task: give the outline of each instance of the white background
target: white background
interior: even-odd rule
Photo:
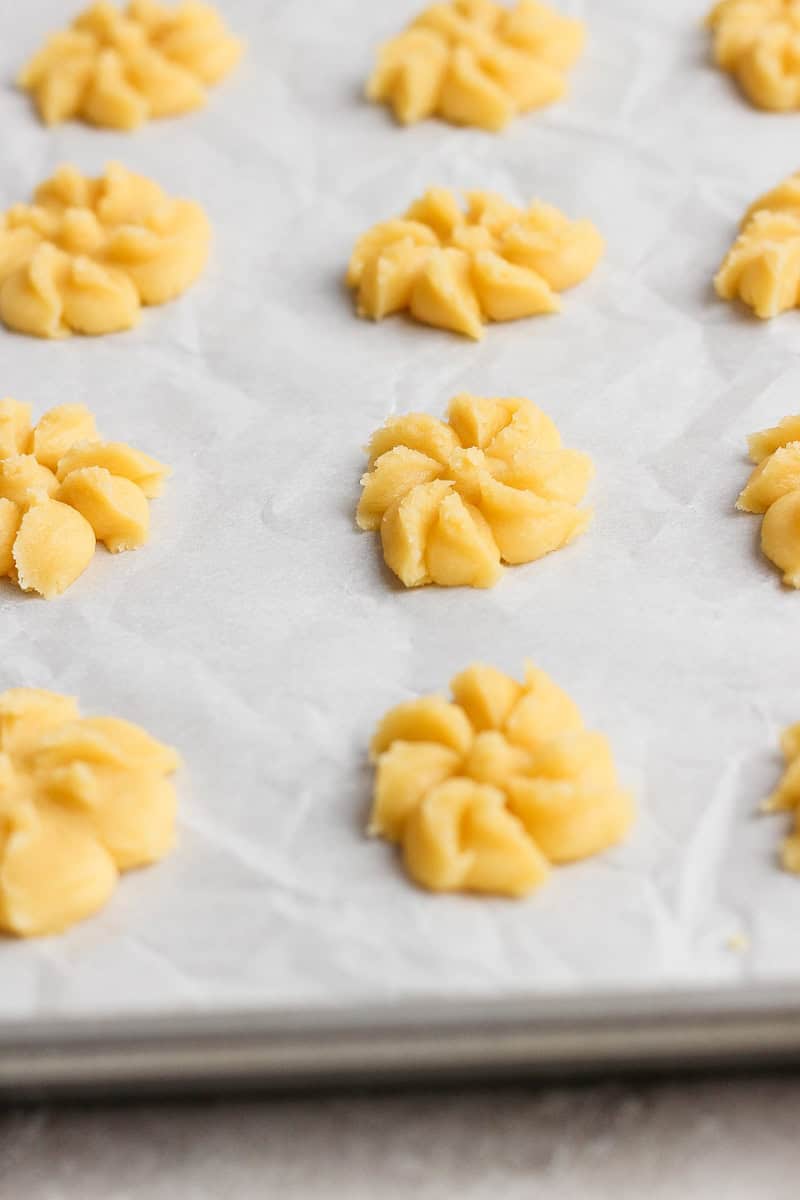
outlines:
[[[760,521],[732,509],[747,474],[745,435],[798,410],[800,316],[791,313],[765,326],[714,299],[710,281],[747,203],[795,169],[800,118],[760,115],[710,66],[699,0],[644,5],[638,0],[562,4],[589,22],[589,43],[566,102],[491,136],[430,121],[405,131],[359,97],[376,46],[417,10],[417,0],[365,4],[352,0],[227,0],[222,9],[250,47],[244,64],[197,115],[117,136],[76,124],[46,131],[8,81],[0,94],[0,208],[24,199],[63,160],[94,174],[112,157],[205,204],[216,232],[212,261],[203,280],[175,304],[147,312],[137,332],[110,338],[47,343],[0,332],[0,390],[44,410],[65,400],[89,403],[108,437],[127,440],[174,465],[175,476],[154,508],[152,545],[117,559],[103,553],[64,598],[48,604],[0,585],[0,687],[39,685],[79,695],[85,711],[126,716],[182,750],[179,848],[162,866],[125,879],[104,914],[56,940],[0,946],[1,1017],[342,1003],[424,995],[497,997],[556,988],[667,986],[799,977],[800,884],[775,866],[784,822],[753,815],[778,776],[777,733],[800,716],[800,596],[785,591],[756,548]],[[641,816],[622,849],[565,871],[525,903],[427,896],[408,885],[389,848],[361,836],[371,785],[365,750],[376,719],[394,702],[443,687],[474,658],[517,673],[528,655],[550,672],[612,741],[625,782],[635,790]],[[364,441],[389,413],[417,409],[439,414],[457,391],[530,396],[555,418],[567,443],[594,456],[596,524],[574,546],[542,562],[509,570],[495,590],[399,590],[381,565],[376,538],[353,527]],[[482,345],[392,318],[378,327],[357,320],[341,280],[355,236],[435,184],[496,189],[520,204],[536,195],[600,226],[609,251],[591,280],[566,297],[563,315],[490,328]],[[72,14],[67,0],[43,0],[0,13],[0,77],[7,82],[45,34]],[[749,951],[733,953],[728,938],[748,935]]]

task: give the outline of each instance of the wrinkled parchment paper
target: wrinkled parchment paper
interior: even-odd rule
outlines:
[[[207,205],[215,230],[214,256],[204,279],[177,303],[147,312],[135,333],[53,344],[0,332],[0,392],[33,402],[37,413],[65,400],[88,402],[105,433],[157,454],[176,468],[164,497],[154,503],[152,545],[116,559],[103,552],[66,596],[48,604],[0,584],[0,686],[36,685],[79,695],[85,711],[129,717],[182,750],[179,847],[163,865],[125,878],[104,913],[56,940],[0,944],[0,1017],[363,1003],[376,998],[502,996],[551,990],[749,982],[799,976],[800,882],[776,868],[784,821],[753,815],[778,776],[778,730],[800,717],[800,596],[787,592],[757,550],[759,520],[732,509],[747,474],[745,435],[800,409],[800,313],[764,325],[715,300],[709,283],[747,203],[796,168],[800,117],[758,114],[709,63],[701,0],[560,2],[589,23],[590,40],[565,103],[515,122],[501,137],[429,122],[405,131],[359,97],[376,46],[412,16],[418,0],[226,0],[223,11],[249,43],[248,59],[201,113],[122,136],[75,124],[46,131],[11,84],[19,63],[74,11],[71,0],[41,0],[0,13],[0,206],[9,207],[65,159],[92,173],[114,158]],[[641,812],[625,847],[566,870],[527,902],[428,896],[406,883],[391,849],[362,836],[371,785],[365,747],[377,717],[399,700],[438,689],[474,658],[516,673],[530,655],[578,700],[590,724],[607,732]],[[417,408],[439,415],[456,391],[530,396],[556,419],[567,443],[594,456],[596,524],[574,546],[539,563],[508,570],[495,590],[399,590],[382,566],[376,538],[353,527],[364,441],[388,414]],[[591,280],[566,297],[563,315],[490,328],[481,346],[395,318],[376,326],[357,320],[340,280],[355,236],[375,221],[398,213],[430,184],[497,189],[517,203],[538,196],[600,225],[609,253]]]

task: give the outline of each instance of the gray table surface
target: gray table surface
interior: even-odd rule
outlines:
[[[604,1200],[680,1198],[684,1200],[796,1200],[800,1186],[800,1076],[779,1076],[671,1082],[607,1083],[571,1088],[508,1087],[455,1092],[416,1092],[190,1104],[146,1105],[84,1109],[33,1109],[0,1111],[0,1200],[243,1200],[272,1196],[293,1200],[335,1197],[345,1200],[446,1200],[490,1197],[500,1200]]]

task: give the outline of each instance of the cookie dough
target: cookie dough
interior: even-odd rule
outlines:
[[[762,806],[764,811],[769,813],[786,812],[794,814],[795,824],[793,832],[784,839],[781,851],[781,861],[787,871],[800,874],[800,724],[795,724],[785,730],[781,738],[781,746],[786,764],[784,772],[777,788]]]
[[[783,572],[783,582],[788,586],[800,589],[800,415],[785,417],[778,426],[753,435],[749,439],[750,459],[757,464],[737,502],[737,508],[748,513],[764,514],[761,533],[762,552]]]
[[[167,6],[155,0],[132,0],[123,11],[103,0],[84,9],[67,30],[53,35],[19,74],[18,85],[31,94],[41,118],[48,126],[78,117],[94,125],[130,131],[149,119],[180,115],[204,105],[207,88],[219,82],[239,61],[243,44],[229,33],[213,6],[192,1]]]
[[[36,190],[33,205],[17,204],[0,217],[0,319],[13,331],[54,339],[74,333],[98,335],[129,329],[137,323],[142,305],[160,305],[179,296],[199,277],[205,265],[210,245],[210,226],[202,207],[188,200],[169,198],[156,183],[111,163],[100,178],[88,179],[71,166],[63,166]]]
[[[761,197],[749,208],[742,222],[740,234],[729,251],[714,281],[717,294],[724,300],[739,300],[750,307],[759,318],[768,319],[800,304],[800,173],[796,173],[776,188]]]
[[[541,671],[528,664],[522,685],[494,668],[477,664],[470,667],[451,682],[452,700],[433,695],[398,705],[383,718],[370,745],[376,773],[369,833],[400,845],[408,874],[420,885],[434,891],[470,891],[521,897],[545,882],[551,866],[574,861],[599,853],[623,839],[634,818],[633,798],[620,788],[609,744],[601,734],[585,730],[577,705]]]
[[[346,284],[356,291],[358,315],[376,320],[406,309],[417,321],[479,339],[483,336],[485,321],[506,321],[560,310],[558,293],[579,283],[593,271],[605,246],[597,229],[587,220],[571,221],[552,206],[536,202],[526,209],[518,208],[492,192],[468,191],[465,212],[453,191],[434,187],[412,205],[404,217],[377,224],[357,241],[349,266]]]
[[[461,393],[450,402],[447,423],[419,412],[392,418],[374,434],[368,448],[370,470],[361,479],[363,489],[356,520],[362,530],[380,530],[385,562],[407,588],[432,583],[447,586],[490,587],[500,579],[503,563],[528,563],[568,544],[585,530],[591,520],[591,510],[578,507],[594,471],[591,459],[582,452],[563,448],[558,430],[547,415],[526,399],[487,399]]]
[[[58,933],[102,908],[111,896],[120,872],[151,864],[165,855],[173,845],[176,803],[175,790],[167,778],[179,765],[178,754],[133,724],[111,717],[81,718],[74,698],[23,687],[0,694],[0,931],[23,938]]]
[[[795,0],[720,0],[708,15],[707,24],[712,33],[714,59],[719,67],[732,75],[753,105],[765,110],[786,111],[800,108],[800,4]]]
[[[397,120],[406,125],[435,115],[454,124],[475,126],[492,131],[501,130],[515,115],[548,105],[560,99],[566,91],[566,72],[583,51],[586,29],[581,21],[562,16],[537,0],[520,0],[511,7],[488,0],[452,0],[427,8],[399,35],[380,48],[377,64],[366,89],[368,99],[390,105]]]
[[[8,576],[22,588],[50,599],[67,589],[89,565],[98,539],[113,553],[141,547],[147,541],[149,529],[149,499],[159,495],[170,470],[155,459],[123,443],[102,441],[90,410],[81,404],[65,404],[51,410],[32,428],[30,406],[11,399],[0,400],[0,577]]]

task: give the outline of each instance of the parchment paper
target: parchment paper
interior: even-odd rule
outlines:
[[[48,603],[0,586],[0,686],[36,685],[78,695],[85,711],[129,717],[182,750],[179,847],[160,867],[126,877],[104,913],[56,940],[0,944],[0,1017],[132,1013],[246,1006],[349,1004],[378,998],[500,996],[547,990],[749,982],[799,976],[800,881],[779,872],[775,854],[786,824],[753,813],[778,776],[777,733],[800,716],[800,596],[786,591],[756,548],[760,521],[732,509],[748,472],[744,436],[800,408],[800,314],[762,324],[714,299],[709,283],[747,203],[796,168],[800,117],[757,114],[709,63],[701,0],[560,2],[589,23],[590,39],[566,102],[516,122],[500,137],[429,121],[405,131],[359,97],[377,45],[413,15],[419,0],[227,0],[221,8],[249,45],[248,59],[199,114],[118,136],[76,124],[46,131],[11,84],[16,69],[47,33],[73,15],[72,0],[43,0],[0,13],[0,206],[21,200],[63,160],[94,174],[114,158],[207,205],[216,232],[213,259],[204,279],[178,302],[148,312],[135,333],[53,344],[0,332],[0,392],[33,402],[37,413],[66,400],[88,402],[107,436],[128,440],[174,465],[175,476],[153,509],[152,544],[117,558],[103,553],[64,598]],[[407,883],[390,848],[362,836],[371,787],[365,745],[381,712],[399,700],[439,689],[474,658],[517,673],[530,655],[580,702],[588,723],[608,733],[641,815],[625,847],[567,870],[526,902],[429,896]],[[556,419],[567,443],[595,457],[595,526],[568,550],[508,572],[495,590],[399,590],[381,564],[376,538],[353,527],[364,441],[389,413],[419,409],[439,415],[457,391],[530,396]],[[393,318],[376,327],[356,319],[340,280],[356,235],[435,184],[496,189],[518,203],[537,196],[599,224],[608,253],[592,279],[566,297],[563,315],[490,328],[482,345]],[[743,933],[750,949],[733,952],[728,940]]]

